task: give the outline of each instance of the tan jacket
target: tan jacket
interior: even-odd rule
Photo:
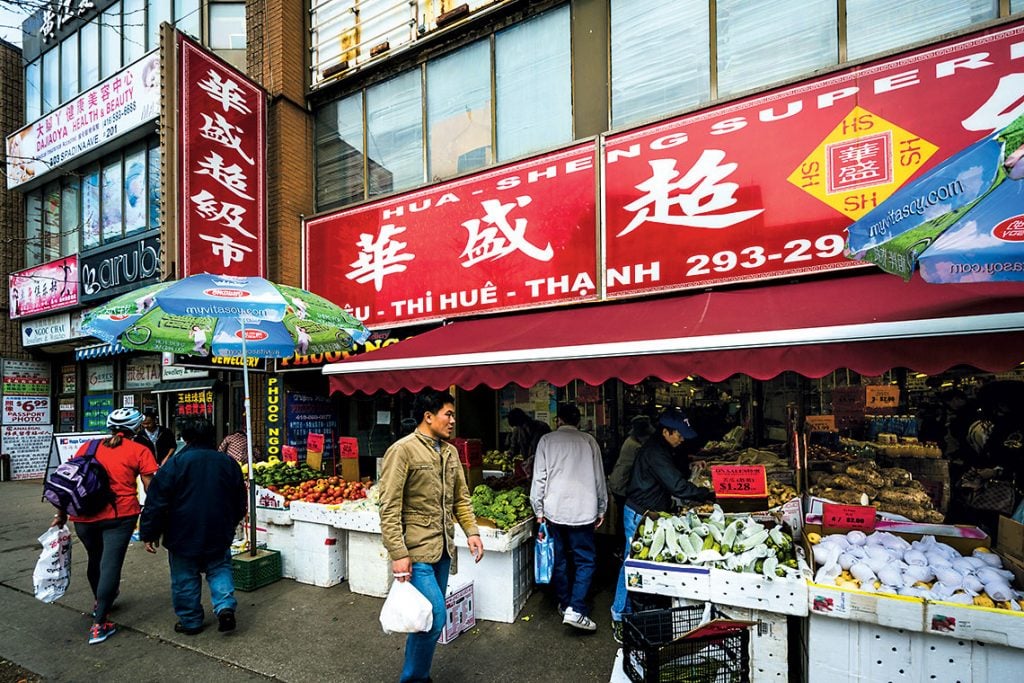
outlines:
[[[457,572],[457,555],[454,540],[454,522],[458,521],[467,537],[479,533],[462,467],[455,447],[442,440],[440,455],[435,451],[433,440],[416,430],[393,444],[385,453],[380,481],[379,508],[383,543],[393,561],[407,557],[413,562],[435,563],[440,560],[443,549],[447,549],[451,562],[450,574]]]

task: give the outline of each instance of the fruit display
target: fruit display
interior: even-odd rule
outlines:
[[[872,460],[867,459],[846,463],[833,463],[831,473],[816,472],[812,474],[812,483],[808,493],[838,503],[856,505],[872,505],[879,511],[893,513],[917,522],[940,523],[945,519],[943,513],[935,509],[932,499],[919,481],[914,480],[908,471],[899,467],[881,468]]]
[[[656,519],[649,517],[641,524],[631,545],[630,558],[702,566],[741,572],[753,572],[769,578],[800,578],[792,536],[777,525],[763,524],[747,514],[728,518],[720,506],[714,505],[711,515],[701,516],[691,511],[678,515],[663,513]]]
[[[484,483],[474,488],[472,495],[473,512],[479,517],[491,520],[498,529],[507,530],[524,520],[532,517],[533,513],[528,496],[520,486],[504,491],[496,491]]]
[[[1003,567],[1001,558],[987,548],[977,547],[967,557],[951,546],[937,540],[935,536],[926,536],[911,542],[893,533],[876,531],[869,535],[859,531],[851,531],[845,534],[833,534],[822,537],[815,533],[807,533],[806,538],[811,547],[816,569],[814,579],[816,583],[871,592],[913,597],[1018,611],[1022,611],[1024,594],[1012,587],[1013,573]]]
[[[484,469],[493,470],[508,473],[514,471],[515,461],[520,458],[513,459],[506,451],[494,450],[487,450],[482,457],[483,465]]]
[[[268,485],[267,489],[279,494],[285,498],[286,506],[292,501],[300,500],[305,502],[318,503],[326,505],[339,504],[346,501],[354,501],[366,498],[368,494],[366,487],[362,482],[356,481],[350,482],[338,477],[333,476],[304,481],[296,485],[287,485],[279,486],[274,484]]]
[[[309,467],[305,463],[287,462],[282,462],[272,455],[266,462],[253,463],[253,479],[257,484],[266,488],[273,486],[282,487],[286,485],[296,485],[309,480],[313,480],[322,477],[322,473]],[[242,464],[243,473],[247,472],[247,466]]]

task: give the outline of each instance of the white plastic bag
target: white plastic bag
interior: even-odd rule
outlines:
[[[36,565],[33,575],[34,593],[36,598],[46,603],[51,603],[64,595],[70,583],[72,546],[70,529],[65,525],[60,527],[51,527],[37,539],[42,546],[42,551]]]
[[[386,598],[380,614],[380,623],[385,633],[401,633],[424,632],[429,631],[433,624],[433,608],[429,600],[425,597],[412,585],[411,581],[394,581]]]

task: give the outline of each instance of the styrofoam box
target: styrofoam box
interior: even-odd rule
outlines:
[[[865,592],[808,582],[808,603],[809,613],[842,620],[851,620],[865,622],[895,629],[906,629],[914,631],[922,631],[924,626],[925,602],[920,598]]]
[[[355,593],[377,597],[386,597],[392,582],[391,560],[382,543],[380,534],[348,530],[348,578],[350,590]]]
[[[709,600],[711,595],[710,570],[704,567],[654,562],[646,560],[626,559],[625,564],[625,578],[627,589],[636,592],[646,593],[703,601]]]
[[[438,643],[443,644],[449,643],[465,631],[475,626],[476,621],[475,616],[474,595],[473,584],[469,584],[455,590],[449,587],[445,602],[446,606],[446,625],[439,638]]]
[[[293,525],[293,552],[296,581],[324,587],[334,586],[344,580],[347,572],[347,550],[348,532],[318,523],[295,521]]]
[[[361,508],[354,508],[350,505],[345,504],[329,505],[299,501],[294,501],[291,505],[291,515],[293,520],[313,522],[341,529],[360,531],[380,534],[380,529],[379,515],[376,510]]]
[[[925,631],[930,634],[1018,648],[1024,648],[1024,612],[1016,612],[1007,610],[946,602],[930,601],[925,606]],[[1024,652],[1021,652],[1021,664],[1024,665]]]
[[[486,551],[505,553],[510,551],[522,543],[533,534],[534,519],[529,518],[504,531],[494,528],[482,526],[478,527],[481,540]],[[458,547],[468,547],[467,539],[460,526],[456,523],[455,530],[455,542]]]
[[[1024,654],[1019,649],[981,643],[960,638],[950,638],[902,629],[893,629],[860,621],[828,618],[811,613],[807,621],[808,644],[807,683],[827,683],[893,681],[913,683],[933,683],[937,681],[986,682],[1016,680],[1024,663]]]
[[[294,541],[293,526],[290,520],[284,525],[266,521],[260,522],[258,516],[257,529],[257,544],[280,552],[282,564],[282,577],[295,579],[294,551]]]
[[[473,581],[475,588],[475,610],[477,619],[510,623],[514,622],[533,590],[533,539],[528,535],[524,541],[507,552],[487,551],[485,542],[485,553],[480,562],[476,563],[468,553],[459,553],[458,573],[449,578],[456,585]]]
[[[716,569],[710,569],[709,583],[711,599],[717,604],[747,608],[797,616],[806,616],[808,612],[807,581],[811,576],[809,569],[802,559],[798,558],[801,577],[794,579],[777,577],[770,579],[760,574]]]

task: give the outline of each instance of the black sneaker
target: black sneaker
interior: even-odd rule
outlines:
[[[612,623],[613,639],[619,644],[623,644],[623,622],[620,620],[613,620]]]
[[[186,635],[197,635],[203,630],[203,626],[193,627],[191,628],[183,626],[180,622],[176,622],[174,626],[174,632]]]
[[[228,632],[234,630],[236,627],[235,611],[232,609],[223,609],[218,615],[218,632]]]

